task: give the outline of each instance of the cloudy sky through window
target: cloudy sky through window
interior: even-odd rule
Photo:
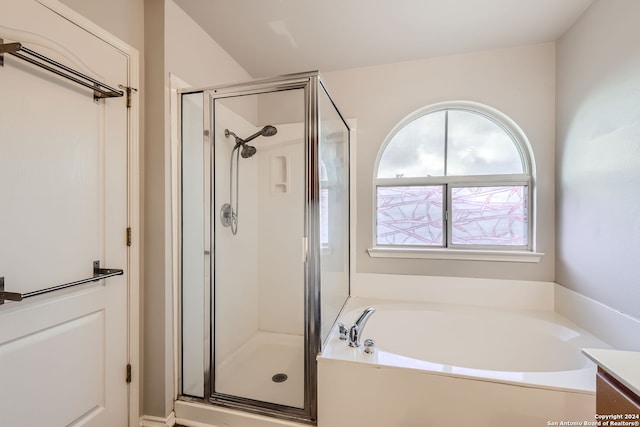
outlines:
[[[441,110],[422,116],[410,122],[394,135],[385,149],[378,168],[378,178],[445,176],[445,143],[447,146],[447,175],[519,174],[524,172],[522,160],[516,144],[505,130],[493,121],[479,114],[463,110]],[[447,115],[448,113],[448,138],[445,134]]]

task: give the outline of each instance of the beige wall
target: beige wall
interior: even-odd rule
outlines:
[[[372,67],[324,73],[323,77],[334,100],[345,118],[357,118],[357,185],[356,266],[357,272],[500,278],[553,281],[554,277],[554,139],[555,113],[555,47],[552,43],[444,57]],[[537,202],[535,206],[537,223],[536,250],[546,254],[539,263],[528,263],[370,258],[365,250],[373,244],[373,181],[376,156],[387,135],[400,120],[421,107],[446,100],[468,100],[483,103],[501,111],[513,119],[527,135],[532,146],[537,166]]]
[[[62,3],[68,6],[138,50],[142,56],[144,45],[144,28],[143,24],[144,14],[144,0],[113,0],[107,1],[89,0],[58,0]]]
[[[164,185],[166,179],[165,174],[166,150],[164,141],[168,126],[165,122],[165,115],[169,107],[164,105],[165,78],[164,59],[164,1],[145,0],[145,74],[146,90],[144,96],[147,107],[144,119],[146,132],[145,148],[143,156],[145,164],[144,177],[144,259],[143,263],[144,279],[142,296],[144,309],[142,314],[144,335],[143,344],[143,380],[142,413],[147,415],[164,416],[168,414],[172,405],[172,355],[170,351],[171,339],[165,327],[166,317],[171,303],[167,296],[170,292],[167,286],[170,276],[166,270],[170,267],[165,262],[165,250],[167,239],[165,206],[168,201]]]
[[[252,77],[212,39],[181,9],[171,0],[165,0],[166,6],[166,25],[165,42],[166,66],[169,73],[175,74],[194,87],[203,87],[248,80]]]
[[[558,228],[557,251],[557,282],[579,293],[640,319],[640,198],[640,28],[636,19],[640,14],[640,2],[633,0],[599,0],[594,3],[574,26],[558,43],[557,56],[558,113],[557,144],[557,204]]]

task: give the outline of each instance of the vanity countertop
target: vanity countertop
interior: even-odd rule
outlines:
[[[632,391],[640,397],[640,352],[616,350],[610,349],[589,349],[583,349],[583,353],[592,360],[606,372]]]

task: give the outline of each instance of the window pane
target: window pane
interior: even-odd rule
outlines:
[[[444,176],[445,111],[438,111],[418,118],[406,125],[394,135],[386,147],[380,160],[378,171],[378,178],[411,177]]]
[[[481,115],[472,112],[460,110],[449,110],[448,127],[447,176],[458,175],[514,174],[524,173],[523,163],[516,145],[507,132],[501,127],[491,120]]]
[[[502,245],[527,246],[527,186],[496,186],[494,187],[462,187],[452,188],[452,243],[460,245]]]
[[[443,245],[443,186],[406,186],[402,187],[377,187],[377,233],[376,240],[377,244],[414,245]]]

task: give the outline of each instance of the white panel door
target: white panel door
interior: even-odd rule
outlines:
[[[0,68],[0,276],[4,277],[5,291],[24,293],[93,277],[93,261],[99,261],[102,268],[124,269],[123,275],[0,305],[0,426],[83,426],[118,427],[128,425],[128,385],[126,381],[126,368],[128,361],[128,312],[129,255],[125,236],[128,223],[128,131],[126,97],[94,101],[92,91],[5,53],[4,66]],[[6,42],[22,42],[24,46],[114,87],[128,84],[128,57],[113,46],[34,0],[0,0],[0,36]]]

